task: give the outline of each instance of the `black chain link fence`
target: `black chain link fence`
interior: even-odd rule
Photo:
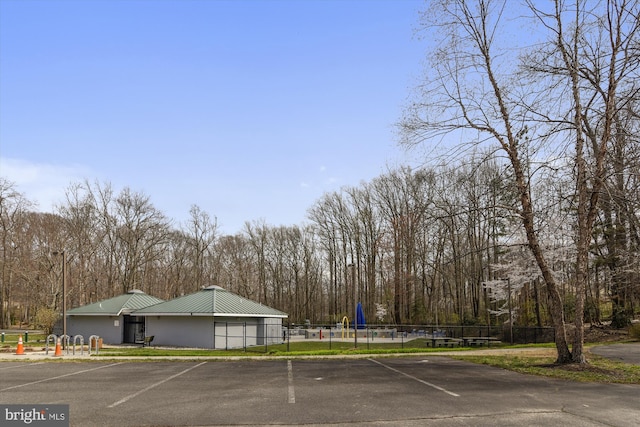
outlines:
[[[247,328],[236,322],[229,322],[225,327],[216,327],[216,349],[242,349],[246,351],[267,352],[275,346],[290,351],[292,343],[306,342],[314,344],[314,348],[320,350],[324,349],[373,348],[408,348],[472,346],[495,346],[505,344],[533,344],[554,342],[555,332],[554,327],[539,327],[480,325],[467,326],[449,325],[359,325],[355,335],[353,326],[349,328],[342,324],[329,325],[307,323],[303,325],[283,324],[281,328],[266,324],[263,328]]]

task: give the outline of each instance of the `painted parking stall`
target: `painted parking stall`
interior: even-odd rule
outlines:
[[[267,418],[280,415],[275,413],[286,414],[288,398],[288,377],[286,360],[270,361],[209,362],[173,378],[169,381],[152,388],[113,408],[105,408],[104,412],[113,420],[127,425],[130,412],[135,409],[137,417],[153,425],[204,425],[253,424],[260,425]],[[170,402],[171,410],[167,411],[167,402]],[[163,416],[158,418],[160,412]]]
[[[69,404],[71,425],[88,426],[94,425],[103,426],[114,425],[104,420],[114,420],[108,405],[117,402],[123,403],[135,399],[139,395],[171,380],[182,373],[206,362],[202,362],[198,364],[186,362],[176,363],[159,362],[155,363],[138,363],[117,362],[108,364],[96,363],[45,363],[15,366],[3,373],[0,385],[0,404],[31,404],[35,402],[50,404]],[[134,402],[127,410],[137,410],[138,406]],[[165,401],[159,408],[165,411],[168,405]],[[157,416],[162,411],[158,411],[153,415]],[[129,425],[124,421],[119,425]],[[161,397],[166,390],[160,393]]]
[[[21,383],[16,384],[11,386],[0,388],[0,392],[6,392],[14,390],[25,387],[33,386],[43,384],[48,382],[51,383],[57,383],[61,380],[67,377],[84,374],[98,370],[121,364],[122,363],[116,363],[104,366],[91,367],[89,368],[53,376],[48,376],[43,378],[35,379],[32,381]]]
[[[7,405],[69,405],[70,426],[90,427],[153,425],[157,426],[278,425],[324,424],[358,426],[370,425],[382,422],[389,426],[416,426],[434,423],[443,426],[465,423],[469,425],[525,425],[543,420],[546,425],[585,426],[635,426],[640,416],[637,399],[640,386],[605,384],[582,384],[528,376],[442,357],[421,357],[339,359],[297,359],[221,361],[89,362],[41,363],[0,362],[0,404]]]
[[[207,363],[206,361],[198,364],[185,369],[175,374],[163,379],[124,397],[113,403],[108,406],[108,408],[113,408],[120,405],[125,403],[134,398],[140,395],[164,384],[169,381],[182,375]]]

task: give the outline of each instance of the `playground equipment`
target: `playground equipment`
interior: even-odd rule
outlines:
[[[347,316],[344,316],[341,322],[341,339],[344,339],[345,337],[345,330],[347,334],[347,338],[350,338],[349,333],[349,320]],[[346,328],[345,326],[346,324]]]

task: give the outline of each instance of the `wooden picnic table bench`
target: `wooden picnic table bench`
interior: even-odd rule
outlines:
[[[428,347],[431,344],[432,347],[452,347],[459,346],[462,341],[463,340],[455,338],[449,337],[444,337],[438,336],[434,337],[428,338],[426,342]]]
[[[462,338],[463,344],[463,346],[469,347],[477,346],[481,346],[485,345],[489,346],[491,342],[498,342],[498,339],[493,337],[464,337]]]

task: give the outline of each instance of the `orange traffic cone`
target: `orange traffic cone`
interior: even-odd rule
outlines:
[[[16,353],[14,354],[19,355],[23,355],[25,354],[24,349],[23,340],[22,342],[22,337],[19,337]]]
[[[55,348],[54,356],[62,356],[61,343],[61,339],[59,338],[58,337]]]

